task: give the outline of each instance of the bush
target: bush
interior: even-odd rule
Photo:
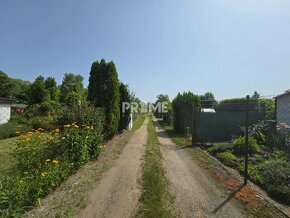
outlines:
[[[271,160],[260,164],[259,167],[261,173],[264,178],[264,184],[268,192],[274,197],[285,203],[290,203],[290,165],[288,161],[278,160]]]
[[[234,167],[238,165],[238,159],[235,155],[228,151],[223,152],[219,153],[218,153],[216,157],[226,165],[232,167]]]
[[[242,137],[242,136],[233,141],[233,148],[234,154],[238,155],[239,156],[245,155],[245,136]],[[248,152],[249,154],[253,154],[257,152],[259,150],[259,146],[254,138],[250,137],[249,136],[249,141]]]
[[[30,126],[34,129],[43,128],[41,129],[49,130],[54,128],[55,127],[54,122],[55,124],[55,117],[51,116],[34,116],[36,117],[32,117],[29,121]]]
[[[219,143],[215,144],[212,148],[211,146],[207,151],[211,154],[215,156],[219,153],[227,151],[232,151],[233,147],[233,145],[229,143]]]

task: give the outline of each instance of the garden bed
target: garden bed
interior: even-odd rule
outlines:
[[[290,159],[289,155],[285,152],[281,151],[277,149],[270,150],[260,145],[257,150],[249,155],[249,163],[248,172],[250,180],[261,187],[274,199],[278,201],[287,205],[290,205]],[[215,143],[210,146],[202,146],[200,147],[219,160],[224,164],[237,170],[243,175],[244,173],[244,157],[241,151],[237,150],[237,145],[234,143],[224,142],[222,143]]]

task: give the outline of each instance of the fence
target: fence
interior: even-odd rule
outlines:
[[[220,142],[232,140],[234,138],[242,135],[245,136],[245,147],[244,158],[245,162],[244,169],[244,182],[247,183],[248,177],[248,158],[249,136],[249,127],[252,125],[257,123],[261,120],[265,119],[265,107],[261,107],[260,103],[252,100],[252,102],[248,95],[242,102],[230,102],[224,103],[217,108],[216,112],[204,112],[199,108],[187,108],[175,110],[173,120],[174,127],[177,132],[185,134],[189,127],[191,130],[193,143]]]

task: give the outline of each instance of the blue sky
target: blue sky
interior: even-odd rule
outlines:
[[[207,91],[212,91],[218,100],[227,98],[244,96],[252,93],[256,90],[263,95],[272,95],[279,94],[290,88],[290,0],[144,0],[51,0],[47,1],[35,0],[0,0],[0,68],[10,76],[32,81],[39,75],[54,76],[60,84],[64,73],[69,72],[83,75],[86,86],[88,79],[91,63],[102,58],[114,61],[117,67],[120,80],[128,84],[138,97],[147,101],[154,101],[157,94],[162,93],[168,94],[171,99],[176,96],[177,92],[191,91],[197,94],[201,94]]]

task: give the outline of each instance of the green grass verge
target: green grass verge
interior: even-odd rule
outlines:
[[[12,168],[15,166],[16,162],[15,158],[13,156],[12,151],[13,153],[13,148],[16,144],[18,138],[16,137],[14,138],[12,138],[0,140],[0,158],[1,162],[0,167],[0,173],[2,173]]]
[[[144,121],[146,117],[146,115],[140,115],[133,123],[132,131],[135,131],[139,129],[144,122]]]
[[[164,217],[168,218],[171,217],[175,217],[173,211],[172,207],[174,200],[173,196],[169,193],[169,182],[165,175],[164,169],[162,165],[162,155],[159,146],[157,135],[151,117],[148,124],[148,141],[144,158],[145,162],[143,168],[142,183],[143,191],[139,200],[140,206],[138,211],[135,217]]]
[[[185,138],[183,134],[180,134],[176,133],[173,127],[169,125],[161,119],[158,119],[159,124],[165,129],[168,134],[175,144],[182,146],[185,146],[190,145],[190,142]]]

